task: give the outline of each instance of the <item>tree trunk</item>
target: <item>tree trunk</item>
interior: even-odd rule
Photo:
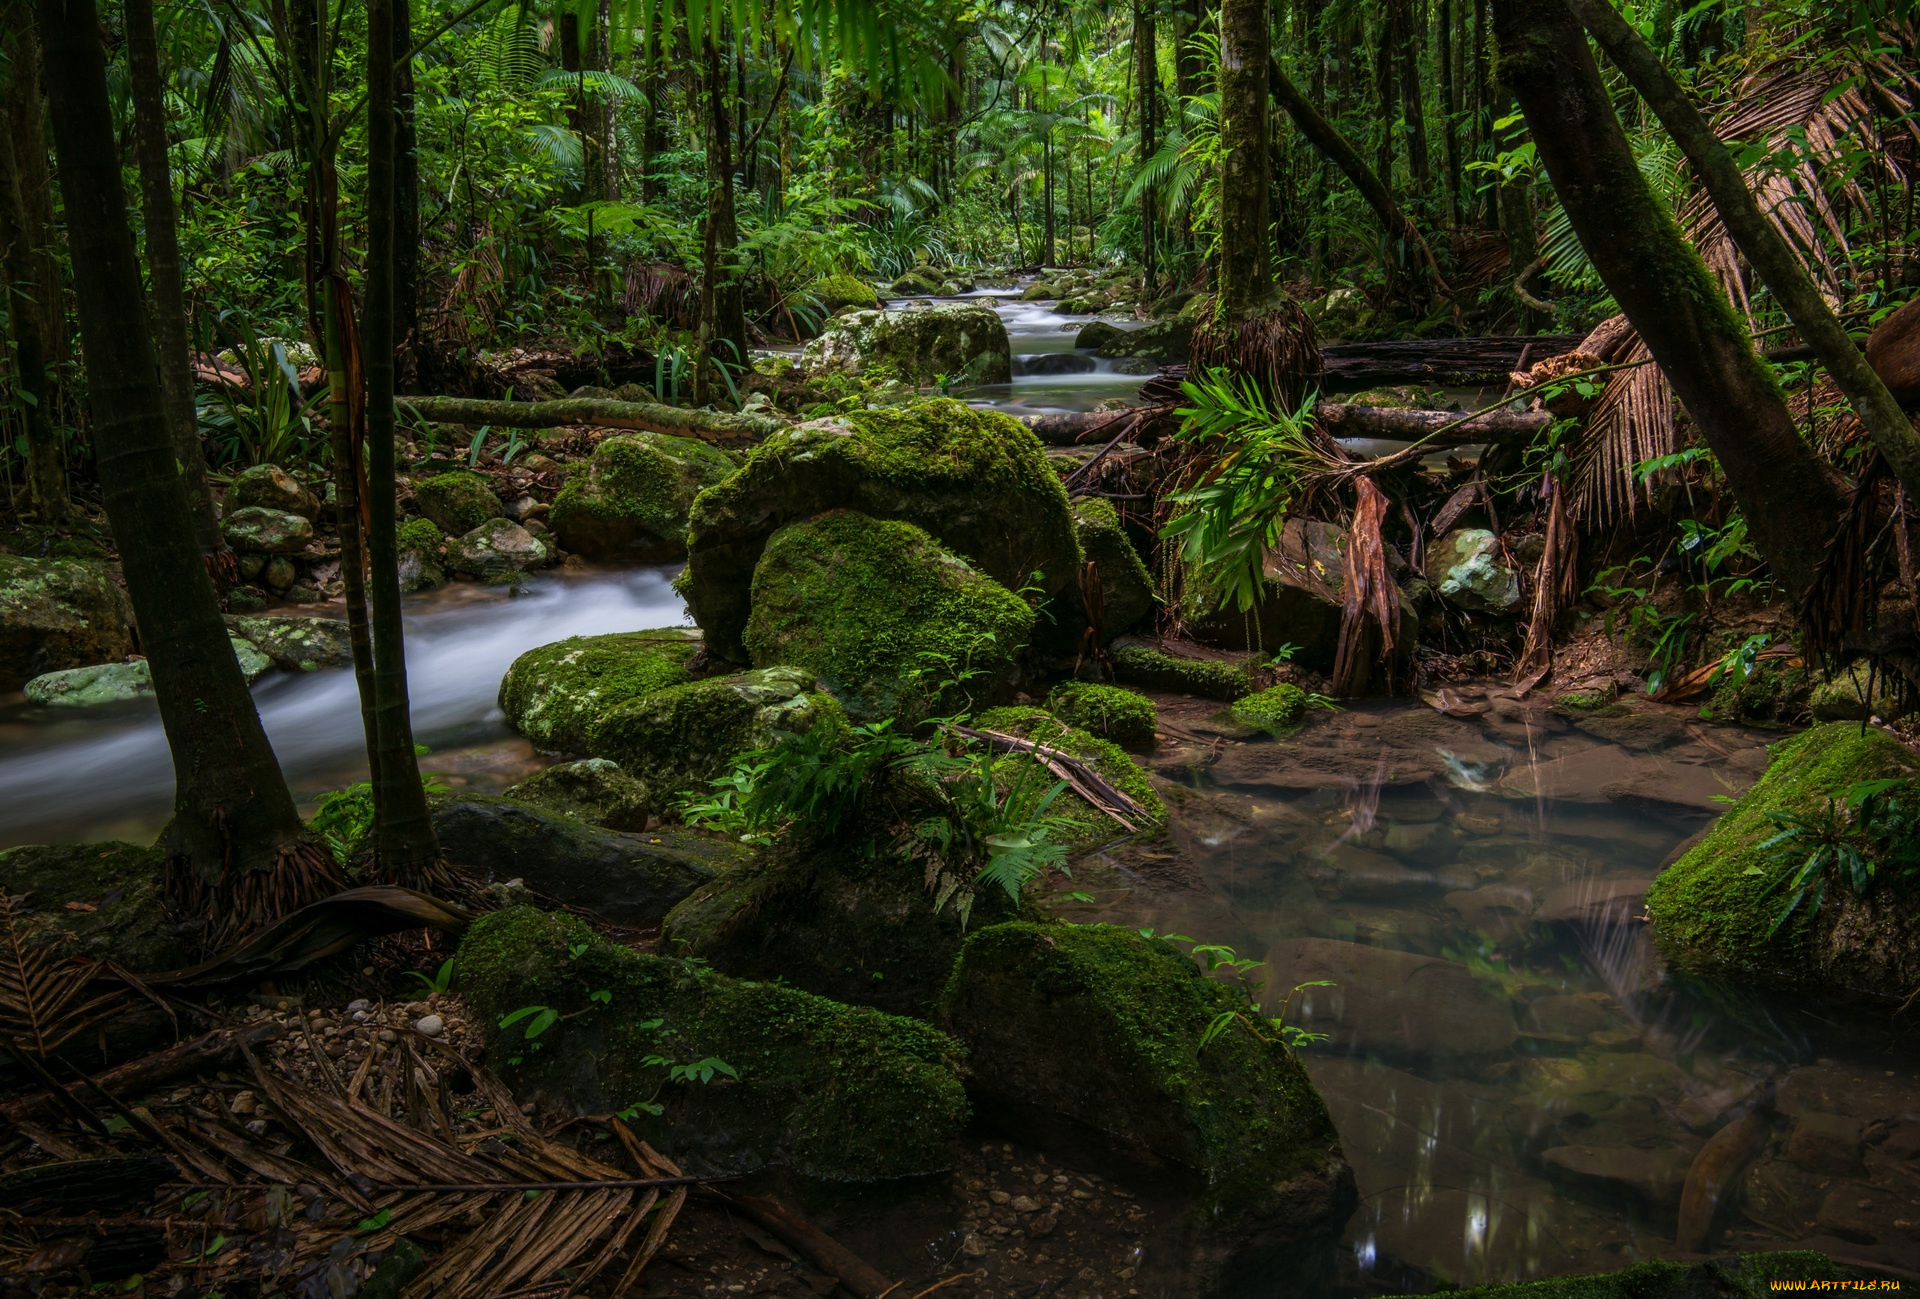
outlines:
[[[786,421],[770,416],[741,413],[723,413],[653,404],[592,398],[570,398],[528,403],[461,398],[425,396],[410,399],[409,404],[427,421],[475,426],[488,425],[503,428],[546,428],[572,425],[645,430],[676,436],[700,438],[725,445],[755,441],[789,427]]]
[[[1457,118],[1460,110],[1454,58],[1454,12],[1458,0],[1437,0],[1437,57],[1440,67],[1444,162],[1446,168],[1443,185],[1449,224],[1456,226],[1460,223],[1458,196],[1461,179],[1461,164]]]
[[[1605,0],[1571,0],[1572,8],[1681,147],[1709,193],[1730,235],[1830,372],[1874,442],[1911,498],[1920,499],[1920,437],[1892,394],[1847,333],[1782,235],[1759,209],[1736,162],[1684,90],[1640,36]]]
[[[165,835],[172,897],[211,922],[214,938],[314,901],[339,883],[330,861],[304,841],[301,823],[234,656],[213,587],[193,535],[187,497],[177,473],[122,185],[98,16],[92,0],[38,0],[38,10],[94,420],[94,443],[104,502],[123,564],[175,766],[175,815]]]
[[[187,329],[182,267],[168,154],[167,128],[151,0],[125,0],[125,22],[136,153],[140,176],[151,309],[165,409],[197,539],[203,554],[212,557],[226,550],[216,519],[199,434]]]
[[[1417,25],[1409,0],[1390,0],[1394,13],[1394,23],[1398,38],[1396,44],[1399,61],[1398,77],[1401,99],[1401,116],[1407,133],[1407,148],[1412,189],[1424,202],[1431,175],[1425,128],[1423,85],[1418,66]]]
[[[1640,171],[1579,23],[1562,0],[1493,0],[1497,74],[1518,98],[1542,160],[1591,261],[1707,439],[1748,522],[1749,534],[1783,586],[1794,595],[1807,589],[1843,506],[1845,490],[1837,475],[1799,436],[1780,392],[1726,298]]]
[[[1155,16],[1149,0],[1136,0],[1133,19],[1133,40],[1135,60],[1135,78],[1139,110],[1139,157],[1143,165],[1153,157],[1156,147],[1156,126],[1158,91],[1158,72]],[[1155,187],[1148,184],[1140,195],[1140,215],[1143,286],[1151,293],[1155,284],[1155,252],[1157,201]]]
[[[1054,165],[1053,159],[1052,130],[1049,126],[1043,146],[1043,209],[1042,264],[1048,266],[1054,265],[1056,260],[1055,241]]]
[[[1376,172],[1390,183],[1393,179],[1395,122],[1397,92],[1395,71],[1397,40],[1393,8],[1389,7],[1382,13],[1379,40],[1374,56],[1380,138],[1377,150]]]
[[[1487,8],[1488,0],[1473,0],[1472,50],[1473,54],[1473,153],[1476,158],[1488,159],[1492,152],[1492,105],[1494,101],[1488,52],[1490,25]],[[1489,185],[1481,190],[1486,196],[1482,216],[1483,223],[1490,228],[1495,224],[1497,217],[1496,200]]]
[[[1219,315],[1226,320],[1241,320],[1273,307],[1275,295],[1270,253],[1269,48],[1267,5],[1260,0],[1221,0],[1220,106],[1219,139],[1224,156],[1220,181],[1220,248],[1217,293]]]
[[[53,424],[54,392],[47,373],[66,355],[61,273],[54,242],[51,179],[48,171],[41,100],[40,55],[29,6],[22,3],[0,4],[1,35],[11,64],[5,95],[4,154],[0,159],[7,183],[0,195],[0,241],[4,241],[4,272],[10,289],[5,301],[14,346],[27,440],[26,473],[29,495],[41,524],[57,524],[68,518],[71,508],[58,434]]]
[[[705,406],[713,400],[712,369],[719,362],[744,365],[747,358],[743,290],[738,278],[734,252],[738,239],[733,193],[731,138],[726,102],[726,65],[712,36],[702,37],[708,105],[706,117],[708,208],[703,244],[703,271],[699,358],[695,374],[695,405]]]
[[[419,774],[410,717],[397,562],[394,415],[396,199],[395,53],[395,0],[368,0],[367,249],[364,288],[368,510],[369,593],[377,742],[379,783],[374,787],[377,859],[383,881],[418,888],[435,882],[440,855]]]
[[[419,370],[415,358],[420,345],[418,296],[421,237],[419,207],[419,167],[412,50],[411,0],[392,0],[393,45],[398,57],[394,72],[395,160],[393,239],[393,329],[398,350],[400,373],[395,383],[405,391],[414,388]]]
[[[1270,64],[1269,75],[1273,95],[1304,137],[1354,184],[1383,227],[1394,265],[1403,270],[1411,263],[1413,249],[1424,246],[1422,235],[1400,207],[1386,181],[1369,167],[1351,143],[1325,118],[1288,77],[1275,58]]]

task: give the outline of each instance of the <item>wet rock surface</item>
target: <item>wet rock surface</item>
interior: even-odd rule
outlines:
[[[123,659],[132,649],[132,612],[130,602],[103,565],[81,560],[40,560],[0,554],[0,689],[15,689],[31,678],[49,672]]]

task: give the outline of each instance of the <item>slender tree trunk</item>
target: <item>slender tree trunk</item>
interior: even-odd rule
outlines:
[[[1473,0],[1472,61],[1473,71],[1473,150],[1476,158],[1487,159],[1491,157],[1493,145],[1492,126],[1492,106],[1494,99],[1488,50],[1491,30],[1486,0]],[[1482,210],[1482,222],[1488,229],[1497,222],[1497,202],[1492,185],[1481,188],[1485,198]]]
[[[1436,16],[1437,54],[1441,75],[1441,95],[1445,173],[1443,185],[1449,225],[1460,225],[1460,213],[1458,199],[1461,174],[1458,127],[1459,104],[1454,55],[1454,16],[1458,0],[1436,0],[1438,7]]]
[[[1055,264],[1055,215],[1052,131],[1049,127],[1043,147],[1043,220],[1042,261],[1044,265],[1051,266]]]
[[[1393,265],[1404,269],[1412,259],[1413,250],[1423,244],[1417,229],[1401,208],[1385,180],[1370,169],[1353,145],[1333,126],[1299,90],[1275,59],[1268,70],[1273,95],[1304,137],[1354,184],[1383,227],[1389,243]]]
[[[593,120],[596,131],[596,150],[599,161],[599,185],[593,190],[594,197],[617,202],[620,192],[618,162],[617,122],[616,101],[611,94],[601,94],[595,102]],[[595,20],[592,67],[610,74],[613,70],[610,0],[599,0]]]
[[[397,562],[394,413],[396,199],[395,53],[395,0],[368,0],[367,247],[363,312],[366,352],[369,587],[379,782],[375,788],[377,858],[385,881],[416,887],[431,883],[437,871],[439,851],[419,775],[410,718]]]
[[[726,63],[711,36],[702,38],[708,99],[706,116],[708,208],[703,245],[703,285],[700,334],[701,353],[695,376],[695,405],[708,405],[712,399],[712,367],[719,362],[742,365],[747,357],[743,293],[734,259],[738,237],[733,192],[731,137],[726,104]]]
[[[1374,52],[1374,64],[1380,136],[1377,152],[1376,171],[1387,183],[1392,184],[1395,152],[1395,128],[1397,85],[1395,72],[1398,37],[1395,18],[1398,11],[1390,5],[1382,13],[1378,44]]]
[[[1795,594],[1807,588],[1844,504],[1844,488],[1837,475],[1798,434],[1777,386],[1722,292],[1640,171],[1581,28],[1563,0],[1493,0],[1498,78],[1516,94],[1552,182],[1591,261],[1703,433],[1748,521],[1749,534],[1784,586]]]
[[[1308,90],[1313,103],[1331,105],[1326,70],[1324,0],[1303,0],[1302,14],[1310,72]],[[1324,214],[1330,189],[1327,158],[1324,151],[1317,151],[1309,199],[1312,212]],[[1316,222],[1312,264],[1316,281],[1325,276],[1330,258],[1330,222],[1323,219]]]
[[[641,195],[643,202],[652,203],[657,196],[658,183],[654,175],[655,158],[665,149],[664,119],[659,111],[659,102],[666,89],[666,79],[660,70],[661,48],[659,24],[654,23],[643,32],[646,102],[641,140]]]
[[[94,444],[105,504],[127,579],[176,771],[175,815],[165,834],[173,899],[210,920],[216,938],[313,901],[339,883],[330,861],[304,840],[303,828],[230,645],[213,586],[194,538],[186,493],[178,476],[122,184],[98,15],[92,0],[38,0],[38,10],[94,422]]]
[[[1133,24],[1134,31],[1135,77],[1139,109],[1139,157],[1144,165],[1155,154],[1158,99],[1158,64],[1156,42],[1156,18],[1150,0],[1136,0]],[[1154,186],[1147,185],[1140,196],[1140,213],[1143,284],[1150,293],[1156,284],[1155,247],[1157,235],[1157,194]]]
[[[151,310],[165,407],[197,540],[204,555],[212,557],[227,551],[218,528],[199,435],[187,329],[182,266],[168,154],[167,128],[151,0],[125,0],[125,22],[136,153],[140,175]],[[232,581],[234,570],[229,556],[220,566]]]
[[[1570,0],[1572,8],[1682,148],[1710,195],[1730,235],[1833,376],[1876,445],[1912,499],[1920,499],[1920,439],[1905,413],[1840,323],[1789,245],[1758,207],[1735,160],[1687,94],[1637,32],[1604,0]]]
[[[395,383],[403,390],[416,390],[419,346],[419,274],[422,233],[420,228],[418,147],[412,51],[411,0],[392,0],[393,44],[399,59],[395,67],[394,100],[395,126],[393,330],[397,341],[399,374]]]
[[[48,372],[64,358],[66,347],[61,272],[54,244],[52,185],[47,163],[41,95],[40,52],[29,5],[17,3],[0,4],[0,31],[11,66],[4,98],[4,189],[0,197],[0,239],[5,243],[6,306],[15,355],[27,441],[26,476],[30,500],[42,524],[60,524],[71,509],[59,435],[54,426],[54,390]]]
[[[1220,245],[1217,310],[1224,320],[1242,320],[1272,307],[1275,298],[1270,249],[1269,50],[1267,5],[1261,0],[1221,0],[1220,143],[1224,155],[1220,181]]]
[[[1431,180],[1431,170],[1426,138],[1423,87],[1418,60],[1418,24],[1409,0],[1391,0],[1397,34],[1398,76],[1401,99],[1401,116],[1406,130],[1408,159],[1413,191],[1423,203]]]

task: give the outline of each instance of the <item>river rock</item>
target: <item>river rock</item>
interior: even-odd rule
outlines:
[[[1357,1203],[1354,1185],[1331,1120],[1298,1059],[1258,1024],[1237,992],[1205,976],[1173,945],[1117,926],[1014,922],[981,928],[964,943],[942,1003],[944,1021],[967,1045],[971,1091],[986,1120],[1035,1144],[1078,1158],[1095,1143],[1100,1155],[1190,1179],[1196,1198],[1144,1251],[1154,1273],[1141,1287],[1157,1294],[1287,1293],[1311,1278]]]
[[[545,753],[586,754],[592,725],[614,708],[656,691],[690,681],[688,665],[700,646],[700,633],[695,628],[667,628],[569,639],[528,650],[515,660],[502,680],[498,701],[507,721]]]
[[[1016,659],[1033,630],[1034,612],[1025,602],[942,547],[918,527],[841,510],[787,526],[770,537],[752,578],[753,609],[743,640],[754,664],[791,664],[812,671],[854,717],[864,721],[899,716],[913,720],[969,701],[1008,698],[1020,681]],[[972,679],[951,683],[925,677],[929,665],[951,675],[971,671]]]
[[[288,671],[303,673],[352,666],[351,634],[347,622],[338,619],[303,616],[268,617],[228,616],[226,620],[229,631],[270,659],[273,665]]]
[[[219,524],[222,534],[230,548],[240,552],[284,555],[301,552],[313,539],[312,525],[308,519],[290,512],[258,506],[248,506],[229,513]]]
[[[1808,705],[1817,721],[1864,721],[1874,717],[1892,719],[1900,716],[1903,710],[1888,689],[1892,683],[1884,674],[1876,678],[1865,662],[1857,662],[1819,681],[1812,689]]]
[[[737,465],[727,453],[697,440],[644,432],[608,438],[599,444],[583,471],[575,470],[553,503],[549,523],[563,548],[592,560],[626,563],[670,563],[685,559],[688,517],[695,495],[729,476]]]
[[[1450,531],[1428,550],[1425,563],[1425,578],[1443,600],[1459,608],[1475,612],[1508,613],[1518,609],[1522,599],[1518,573],[1506,560],[1495,535],[1483,529],[1457,529]]]
[[[1258,689],[1253,663],[1224,655],[1210,656],[1192,646],[1181,647],[1196,651],[1192,654],[1168,652],[1163,643],[1132,636],[1117,640],[1110,649],[1117,681],[1149,689],[1232,702]]]
[[[787,525],[839,508],[915,526],[1010,592],[1037,585],[1033,598],[1070,637],[1078,635],[1078,601],[1073,585],[1081,560],[1067,499],[1040,443],[1028,429],[1006,416],[944,399],[926,399],[905,406],[854,412],[797,426],[767,438],[733,477],[699,495],[692,510],[683,593],[713,655],[736,662],[750,661],[743,637],[752,607],[754,574],[770,537]]]
[[[1837,722],[1817,726],[1777,746],[1765,775],[1731,807],[1701,839],[1658,877],[1646,898],[1662,952],[1678,968],[1707,977],[1817,991],[1828,998],[1844,992],[1902,999],[1920,982],[1920,920],[1908,889],[1882,875],[1863,897],[1843,880],[1829,880],[1818,909],[1802,902],[1785,923],[1776,924],[1790,899],[1781,877],[1811,849],[1802,842],[1772,853],[1759,846],[1782,831],[1773,814],[1819,815],[1861,783],[1879,779],[1914,780],[1920,776],[1920,759],[1887,733],[1855,723]],[[1914,797],[1911,783],[1895,792],[1910,805]]]
[[[888,290],[892,296],[901,298],[914,297],[930,297],[939,295],[941,281],[937,271],[928,266],[917,266],[905,272],[891,283]]]
[[[1311,981],[1330,980],[1332,987],[1301,988],[1293,999],[1288,1018],[1303,1028],[1328,1034],[1331,1049],[1378,1053],[1384,1057],[1491,1056],[1509,1051],[1518,1033],[1511,1007],[1498,986],[1473,974],[1466,966],[1435,957],[1320,938],[1298,938],[1281,942],[1267,953],[1267,988],[1279,995]]]
[[[776,742],[780,733],[803,733],[818,724],[844,726],[844,713],[832,696],[818,690],[813,674],[794,667],[776,667],[671,686],[634,698],[607,711],[592,725],[588,739],[591,753],[612,759],[647,787],[653,808],[666,808],[681,794],[707,791],[709,782],[727,773],[740,753]]]
[[[850,274],[838,274],[823,277],[812,285],[811,291],[828,313],[837,312],[844,308],[873,309],[879,306],[879,299],[872,285]]]
[[[127,597],[101,564],[77,560],[40,560],[0,554],[0,690],[18,689],[27,679],[49,672],[123,658],[132,651],[133,614]]]
[[[503,518],[488,520],[471,531],[449,541],[445,563],[451,571],[476,577],[489,582],[502,582],[548,563],[552,556],[546,545],[521,526]]]
[[[439,526],[428,518],[409,520],[399,528],[396,536],[399,586],[404,594],[436,589],[445,585],[447,580],[443,566],[445,537]]]
[[[119,704],[152,697],[154,690],[149,663],[144,658],[132,661],[88,666],[44,674],[27,681],[22,690],[28,702],[47,706],[84,707]],[[230,643],[249,686],[273,666],[274,662],[248,641],[230,633]]]
[[[1184,364],[1190,355],[1195,320],[1185,317],[1174,317],[1151,322],[1140,328],[1123,332],[1121,337],[1108,339],[1100,348],[1099,354],[1104,357],[1144,357],[1161,365]]]
[[[506,789],[504,796],[523,803],[529,803],[560,814],[576,817],[606,829],[638,832],[646,829],[649,821],[649,797],[646,785],[623,772],[618,764],[600,757],[551,766]]]
[[[1101,590],[1101,630],[1103,639],[1110,640],[1135,628],[1154,610],[1156,602],[1152,580],[1140,555],[1127,534],[1111,501],[1096,497],[1085,497],[1073,502],[1072,510],[1075,533],[1085,560],[1095,565]]]
[[[1099,349],[1112,345],[1123,345],[1129,331],[1105,321],[1091,321],[1080,328],[1076,336],[1074,345],[1076,349]]]
[[[230,515],[244,508],[258,507],[299,515],[311,522],[317,519],[321,506],[319,499],[290,474],[277,465],[253,465],[237,475],[223,498],[224,512]]]
[[[1154,703],[1143,694],[1124,688],[1070,680],[1055,687],[1047,699],[1047,710],[1066,725],[1123,745],[1146,745],[1154,741],[1157,719]]]
[[[53,939],[56,954],[110,960],[139,973],[184,967],[192,957],[193,926],[176,923],[161,901],[165,865],[161,849],[119,842],[95,842],[86,844],[25,846],[0,851],[0,889],[24,901],[22,929],[29,940]]]
[[[465,934],[456,959],[455,981],[487,1032],[488,1060],[523,1097],[546,1096],[569,1113],[608,1113],[656,1096],[665,1113],[631,1120],[639,1135],[674,1157],[717,1172],[751,1172],[778,1163],[803,1176],[831,1182],[872,1182],[944,1171],[970,1112],[958,1074],[963,1053],[957,1041],[924,1023],[838,1003],[792,988],[737,979],[684,960],[650,955],[610,942],[578,917],[518,907],[481,916]],[[519,1027],[498,1028],[501,1018],[529,1005],[553,1007],[565,1016],[530,1049]],[[655,1057],[676,1061],[720,1059],[734,1075],[702,1083],[671,1084]]]
[[[503,516],[503,508],[488,479],[474,472],[455,470],[430,477],[413,484],[415,504],[419,511],[448,535],[457,537],[470,532],[490,519]]]
[[[1795,1115],[1786,1146],[1786,1157],[1803,1169],[1818,1176],[1842,1178],[1865,1175],[1861,1120],[1843,1115],[1807,1111]]]
[[[881,372],[911,387],[927,387],[943,380],[961,386],[1010,382],[1011,348],[1008,334],[996,311],[982,304],[944,304],[924,309],[859,311],[829,319],[821,335],[805,344],[800,364],[815,376],[838,372],[853,376]]]
[[[643,834],[621,833],[508,798],[475,796],[437,801],[432,810],[434,828],[449,862],[478,871],[488,882],[523,879],[530,888],[565,903],[586,908],[618,924],[656,924],[686,895],[744,858],[740,845],[685,830],[662,828]]]

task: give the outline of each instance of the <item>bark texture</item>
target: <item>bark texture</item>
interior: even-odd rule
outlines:
[[[1260,0],[1222,0],[1220,14],[1220,141],[1223,151],[1220,208],[1221,233],[1218,266],[1218,311],[1225,320],[1240,320],[1270,308],[1275,301],[1269,238],[1271,173],[1269,142],[1269,7]]]

